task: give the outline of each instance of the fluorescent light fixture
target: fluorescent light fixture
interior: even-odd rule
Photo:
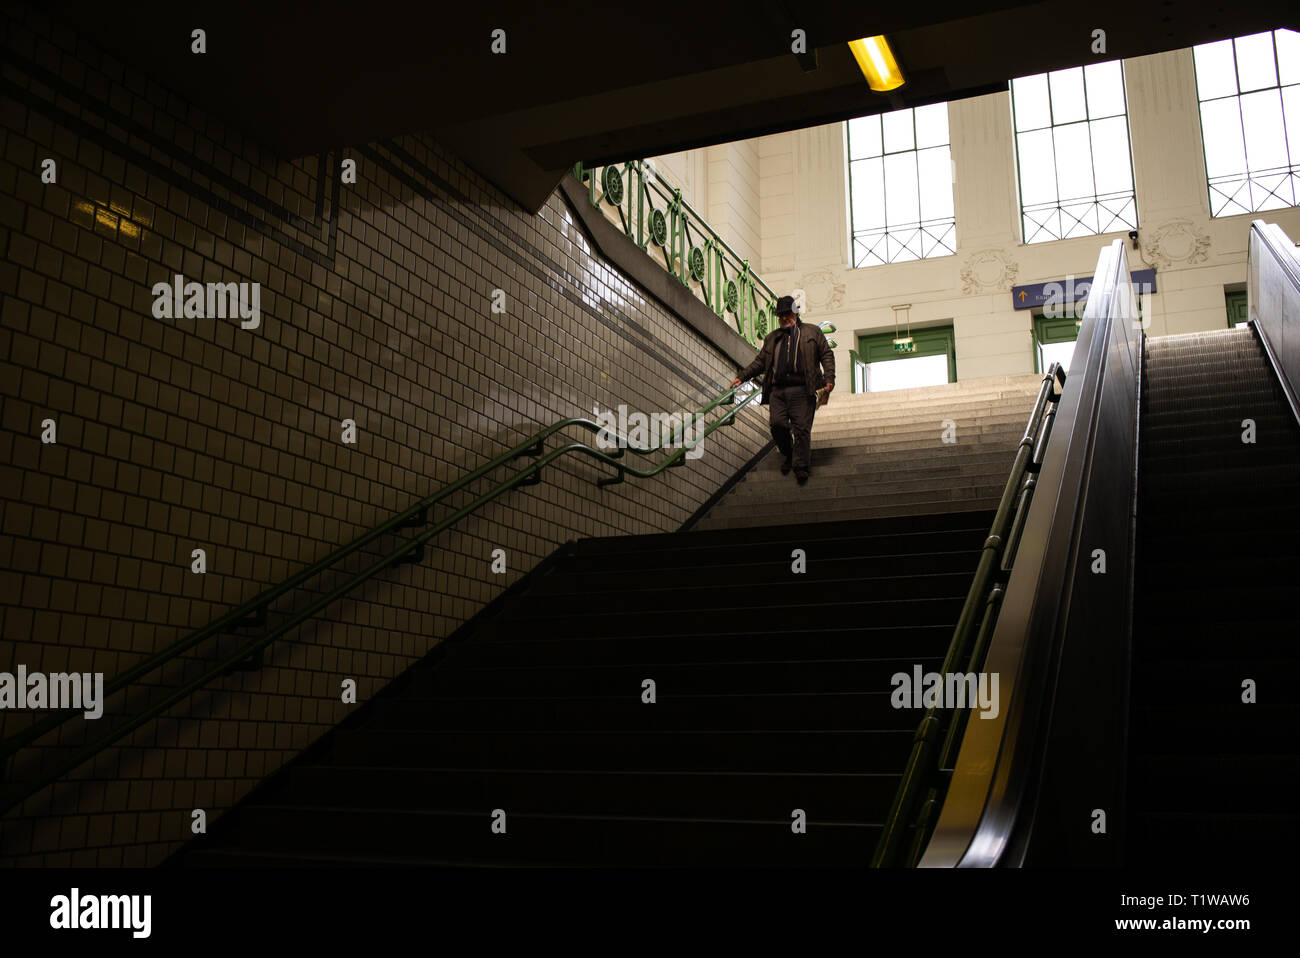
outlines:
[[[887,92],[901,87],[906,81],[884,36],[875,36],[849,42],[849,46],[872,91]]]

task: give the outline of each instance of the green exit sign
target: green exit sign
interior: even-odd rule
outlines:
[[[895,352],[900,353],[911,353],[915,351],[915,341],[910,337],[893,341],[893,347]]]

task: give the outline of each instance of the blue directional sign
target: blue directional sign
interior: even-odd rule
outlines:
[[[1011,289],[1014,309],[1027,309],[1041,307],[1050,303],[1059,304],[1079,302],[1086,299],[1092,283],[1092,276],[1080,277],[1068,276],[1060,280],[1044,283],[1015,286]],[[1138,294],[1156,292],[1155,270],[1148,269],[1130,272],[1131,280]]]

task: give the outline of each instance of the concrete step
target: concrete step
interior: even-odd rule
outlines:
[[[974,499],[957,499],[922,502],[904,502],[828,512],[822,517],[824,521],[847,521],[893,517],[931,515],[964,512],[980,512],[996,509],[1001,492],[999,488],[997,495]],[[770,526],[776,523],[769,513],[748,514],[741,512],[727,512],[719,514],[716,509],[695,527],[701,530],[733,529]],[[804,489],[811,488],[812,479]]]
[[[1013,455],[1022,435],[1020,431],[1011,431],[982,433],[959,429],[956,443],[944,443],[939,434],[884,437],[843,438],[830,440],[821,439],[814,427],[812,446],[816,461],[825,464],[843,459],[855,457],[865,460],[887,453],[905,453],[920,454],[936,450],[945,450],[954,455],[962,455],[964,450],[978,450],[982,452],[1005,450]]]
[[[850,484],[827,482],[815,483],[815,475],[801,488],[792,477],[785,483],[771,483],[762,491],[755,490],[745,497],[724,499],[715,506],[715,510],[778,514],[788,511],[793,501],[801,501],[815,485],[817,498],[836,516],[841,509],[855,509],[886,503],[935,499],[946,496],[987,497],[994,488],[999,496],[1007,476],[993,474],[965,479],[916,480],[896,483]]]
[[[996,509],[1043,378],[1038,375],[994,378],[925,388],[833,397],[813,421],[812,477],[804,487],[780,472],[781,456],[774,450],[699,523],[698,529],[750,528],[787,521],[791,501],[819,500],[821,517],[825,522]],[[944,442],[944,420],[954,421],[957,442]]]
[[[860,459],[853,461],[814,461],[813,467],[823,480],[851,484],[869,484],[873,482],[898,482],[916,480],[934,480],[957,481],[964,477],[989,475],[1002,476],[1011,471],[1011,455],[988,455],[978,459],[965,456],[949,456],[943,459],[932,458],[923,460],[905,459],[884,463],[877,459]],[[732,490],[732,495],[742,494],[741,489],[760,489],[764,486],[790,480],[780,472],[781,453],[777,451],[774,467],[752,472]]]
[[[839,458],[817,464],[818,475],[825,479],[846,480],[870,480],[883,476],[900,479],[936,475],[965,475],[969,474],[1009,472],[1015,454],[999,450],[985,453],[938,453],[922,456],[907,453],[857,456],[852,458]],[[738,485],[737,490],[753,484],[788,481],[789,477],[780,472],[780,453],[768,457]]]
[[[940,436],[948,427],[943,424],[943,420],[937,418],[931,421],[900,423],[889,425],[876,425],[869,420],[853,423],[819,424],[814,419],[813,432],[814,440],[862,440],[880,436],[888,440],[903,437]],[[1027,423],[1027,415],[1003,415],[982,417],[975,416],[953,420],[958,439],[964,434],[1021,433]]]
[[[910,480],[901,482],[846,483],[823,480],[816,485],[818,500],[825,500],[830,509],[855,508],[880,502],[903,501],[905,497],[934,499],[945,496],[984,496],[987,490],[997,487],[999,493],[1007,477],[998,473],[959,479]],[[742,497],[724,499],[714,507],[720,510],[757,511],[787,509],[792,499],[799,499],[814,486],[815,474],[804,487],[799,487],[792,477],[784,483],[771,483]]]
[[[884,425],[921,420],[926,421],[940,421],[947,418],[958,419],[980,418],[990,415],[1006,416],[1019,415],[1026,421],[1032,409],[1032,400],[1025,402],[1017,399],[1012,401],[934,404],[921,409],[904,406],[881,408],[866,406],[843,407],[832,410],[830,406],[824,407],[817,412],[814,422],[818,425],[847,422],[871,422]]]
[[[707,866],[719,863],[747,867],[856,866],[869,859],[882,829],[878,822],[828,822],[810,815],[807,833],[792,836],[787,814],[779,815],[775,807],[759,820],[703,819],[693,810],[687,818],[645,817],[612,813],[573,815],[511,810],[508,841],[488,827],[494,798],[471,811],[336,808],[322,805],[253,807],[240,817],[239,847],[194,852],[195,867],[321,866],[320,857],[333,864],[352,855],[359,865],[434,865],[526,862],[545,865],[600,864],[608,867]],[[836,745],[847,751],[855,745],[905,762],[909,733],[892,733],[894,740],[852,738],[847,732]],[[804,739],[817,738],[820,749],[828,736],[809,732]],[[711,754],[695,764],[711,771]]]
[[[1029,409],[1037,395],[1037,389],[1030,392],[1012,392],[956,394],[909,399],[894,398],[892,393],[849,394],[841,396],[837,389],[832,395],[827,405],[819,409],[819,415],[846,409],[860,410],[869,408],[906,410],[934,408],[959,404],[1000,404],[1023,403]]]
[[[861,518],[856,513],[886,505],[902,506],[919,503],[953,502],[959,500],[977,500],[986,504],[979,508],[995,508],[1005,486],[1005,481],[998,482],[995,477],[989,477],[987,485],[955,486],[951,483],[933,482],[912,484],[907,488],[853,495],[833,496],[827,484],[818,484],[815,468],[812,476],[802,488],[792,479],[786,497],[770,499],[762,498],[725,498],[711,511],[710,515],[736,512],[754,516],[765,515],[775,522],[789,515],[791,505],[797,502],[805,505],[811,500],[816,500],[825,521],[844,518]]]
[[[968,387],[961,384],[952,384],[915,390],[906,389],[869,392],[852,392],[837,385],[830,401],[909,403],[936,401],[959,401],[964,398],[1007,398],[1036,395],[1041,386],[1041,379],[1034,376],[1032,381],[1024,384],[981,387]]]
[[[1027,392],[1037,392],[1043,377],[1037,374],[1014,376],[987,377],[931,386],[875,392],[848,394],[865,398],[892,397],[907,401],[962,394],[986,394]]]

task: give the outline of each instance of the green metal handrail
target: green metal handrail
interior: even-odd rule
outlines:
[[[977,569],[944,658],[940,675],[978,670],[987,651],[1042,462],[1065,375],[1065,369],[1055,362],[1044,377],[981,554]],[[955,710],[945,729],[944,717],[949,710],[937,705],[929,707],[917,728],[907,763],[870,863],[874,869],[897,865],[908,826],[916,829],[904,862],[910,868],[919,860],[944,792],[969,715],[969,709]]]
[[[676,427],[666,442],[642,448],[619,436],[620,446],[612,454],[575,441],[543,455],[545,440],[560,430],[574,425],[597,433],[610,433],[607,427],[586,418],[567,418],[541,430],[532,436],[281,583],[130,668],[104,686],[104,699],[207,639],[241,626],[265,624],[268,605],[378,538],[400,528],[424,524],[430,507],[512,459],[540,457],[429,529],[369,566],[265,634],[257,636],[135,717],[79,748],[75,753],[36,778],[6,790],[0,801],[0,816],[99,753],[104,748],[158,716],[213,679],[227,672],[381,571],[402,560],[456,522],[514,487],[540,483],[540,469],[569,452],[579,452],[616,467],[616,476],[596,480],[599,487],[623,482],[626,475],[650,479],[667,468],[684,465],[686,455],[719,427],[734,424],[737,413],[761,394],[755,389],[737,403],[734,396],[743,386],[729,389],[693,415],[697,418],[724,404],[735,407],[650,470],[643,470],[619,461],[627,449],[646,456],[678,442]],[[76,709],[56,712],[0,743],[0,767],[17,752],[75,717]]]
[[[598,167],[588,167],[580,162],[574,166],[574,176],[587,183],[589,200],[595,208],[604,202],[616,209],[625,234],[649,254],[651,243],[661,248],[664,268],[684,286],[696,293],[721,319],[727,311],[734,313],[737,332],[756,346],[773,326],[777,296],[749,267],[749,260],[737,254],[681,195],[681,190],[668,184],[646,160]],[[692,240],[692,226],[704,237],[702,245]],[[636,189],[624,189],[635,178]],[[662,209],[654,203],[656,196],[662,201]],[[632,196],[636,197],[634,216]]]

